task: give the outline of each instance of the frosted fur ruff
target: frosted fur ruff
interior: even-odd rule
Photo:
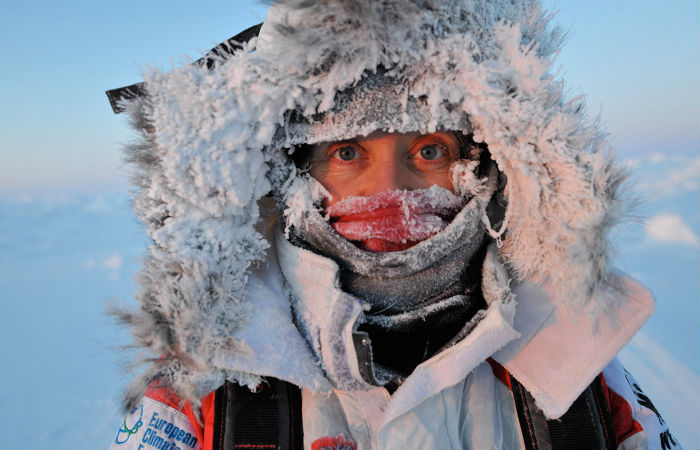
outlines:
[[[508,181],[504,191],[509,205],[509,219],[500,254],[516,278],[547,284],[559,297],[554,300],[599,316],[614,307],[612,295],[590,303],[591,294],[609,282],[607,231],[619,215],[618,187],[624,176],[607,152],[607,142],[597,123],[586,118],[582,99],[566,100],[564,84],[549,73],[563,37],[537,1],[425,0],[294,0],[273,4],[260,34],[233,57],[217,62],[213,70],[190,64],[165,73],[154,69],[145,74],[146,97],[125,104],[144,140],[127,148],[127,158],[135,168],[134,209],[152,241],[138,276],[140,311],[116,313],[132,326],[137,345],[147,349],[148,367],[131,387],[125,402],[134,402],[152,380],[161,379],[193,403],[227,379],[254,386],[262,375],[235,371],[217,362],[217,355],[248,352],[245,343],[232,337],[255,313],[242,295],[252,266],[264,259],[269,244],[256,227],[274,219],[275,212],[260,213],[259,200],[272,191],[283,194],[289,220],[299,220],[326,193],[317,184],[296,172],[285,156],[294,145],[365,135],[375,130],[432,132],[438,129],[460,130],[487,144],[489,152]]]

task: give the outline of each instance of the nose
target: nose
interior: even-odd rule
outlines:
[[[411,181],[411,173],[400,158],[385,158],[387,159],[377,163],[372,172],[366,187],[366,193],[363,195],[372,195],[391,190],[396,190],[405,189],[410,190],[416,188]]]

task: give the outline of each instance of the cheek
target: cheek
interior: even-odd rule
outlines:
[[[450,167],[443,171],[427,174],[424,175],[425,184],[429,187],[433,185],[437,185],[446,189],[454,193],[455,192],[454,187],[452,180]]]
[[[331,194],[332,198],[324,198],[321,205],[325,208],[339,201],[343,198],[353,194],[350,191],[351,187],[351,183],[349,183],[341,177],[333,174],[328,171],[321,168],[312,168],[309,173],[314,178]]]

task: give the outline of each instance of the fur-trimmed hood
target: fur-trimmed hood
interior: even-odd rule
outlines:
[[[215,61],[212,68],[191,64],[165,73],[154,69],[145,74],[145,96],[123,103],[144,138],[127,149],[127,158],[134,166],[134,208],[152,240],[138,277],[140,310],[117,313],[132,326],[137,345],[147,348],[152,362],[132,386],[126,401],[136,399],[150,381],[161,378],[186,398],[195,400],[228,379],[254,384],[258,376],[216,364],[216,355],[246,352],[246,343],[231,337],[248,323],[253,312],[243,296],[251,267],[264,260],[269,244],[260,229],[277,215],[273,208],[261,208],[260,200],[274,191],[286,205],[285,221],[297,220],[323,196],[323,189],[294,168],[287,156],[294,145],[365,135],[377,129],[429,132],[439,129],[458,130],[485,144],[507,182],[504,191],[508,206],[501,235],[504,242],[499,255],[516,277],[546,285],[565,306],[601,317],[614,308],[617,295],[593,296],[594,291],[610,292],[608,229],[620,215],[619,185],[624,177],[609,155],[605,134],[586,113],[582,98],[566,99],[564,83],[550,72],[564,37],[537,0],[285,0],[272,5],[259,37],[245,44],[234,56]]]

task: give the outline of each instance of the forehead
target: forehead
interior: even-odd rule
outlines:
[[[402,145],[410,145],[415,141],[422,138],[434,138],[444,142],[444,144],[458,146],[459,144],[458,140],[454,133],[450,132],[440,131],[434,133],[422,134],[418,132],[398,133],[400,132],[390,132],[382,130],[377,130],[366,136],[357,136],[353,138],[336,141],[321,142],[312,146],[314,149],[325,148],[338,143],[352,142],[360,144],[375,144],[379,145],[383,144]]]

